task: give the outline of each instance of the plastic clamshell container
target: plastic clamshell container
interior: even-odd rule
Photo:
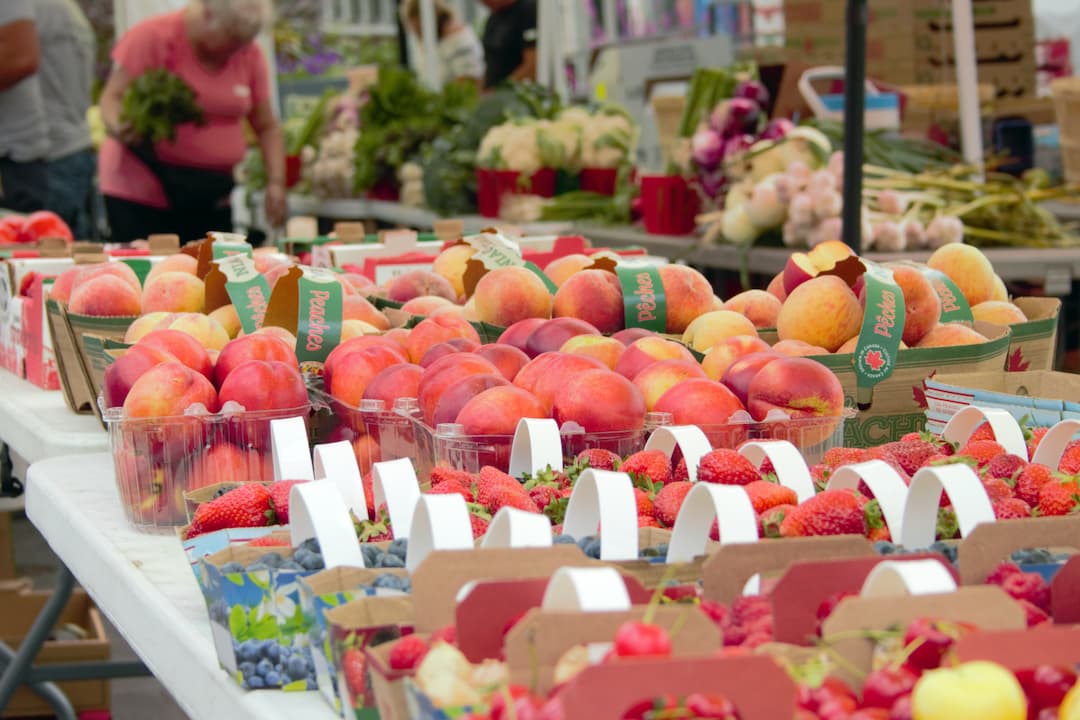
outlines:
[[[713,448],[738,448],[742,443],[752,440],[786,440],[799,449],[808,465],[818,464],[830,448],[844,446],[844,423],[856,416],[857,411],[847,407],[839,416],[831,416],[796,418],[781,416],[763,421],[751,421],[748,414],[745,422],[736,420],[722,425],[709,425],[700,427]]]
[[[201,404],[190,407],[184,415],[148,418],[127,418],[121,408],[110,408],[103,411],[115,465],[117,485],[126,517],[139,530],[150,532],[170,532],[188,522],[188,509],[185,494],[216,483],[238,480],[268,482],[274,480],[269,421],[299,416],[309,419],[312,407],[310,403],[296,408],[250,412],[235,404],[217,413],[210,413]]]
[[[419,462],[412,423],[406,416],[411,413],[416,400],[402,399],[390,408],[382,400],[363,400],[357,407],[334,398],[319,387],[309,387],[309,394],[315,403],[325,405],[330,411],[322,429],[326,442],[348,441],[352,444],[361,473],[369,473],[374,462],[406,458]]]

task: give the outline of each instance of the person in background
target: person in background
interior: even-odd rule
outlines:
[[[441,86],[455,81],[479,84],[484,78],[484,63],[483,50],[473,29],[458,19],[454,11],[445,0],[434,0],[436,20],[438,61]],[[400,9],[401,19],[414,36],[414,47],[420,58],[419,67],[424,68],[420,0],[405,0]]]
[[[48,194],[47,208],[58,214],[68,225],[77,239],[89,238],[92,232],[90,206],[95,168],[95,159],[87,116],[91,102],[96,42],[92,28],[79,6],[72,0],[35,0],[35,22],[41,48],[39,77],[48,131],[49,147],[47,156]]]
[[[186,8],[141,21],[121,37],[112,53],[114,66],[99,102],[108,136],[99,153],[99,180],[114,241],[128,241],[155,233],[178,233],[184,242],[204,236],[207,231],[231,229],[230,197],[233,170],[247,152],[243,122],[246,118],[257,136],[268,178],[265,194],[266,217],[273,226],[281,226],[286,214],[284,136],[271,104],[268,64],[254,38],[271,20],[272,8],[269,0],[192,0]],[[206,125],[185,124],[179,127],[176,142],[156,142],[151,153],[131,150],[141,142],[121,120],[122,101],[129,84],[143,72],[160,67],[177,74],[192,87],[205,114]],[[148,165],[148,154],[155,156]]]
[[[47,173],[44,159],[47,153],[49,140],[45,120],[44,104],[37,74],[40,62],[40,47],[35,25],[34,0],[0,0],[0,208],[25,213],[45,209],[48,198]]]
[[[483,44],[486,64],[485,88],[493,88],[508,80],[519,81],[534,80],[536,75],[537,0],[481,0],[490,12],[483,34]]]

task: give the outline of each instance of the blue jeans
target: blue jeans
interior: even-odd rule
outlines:
[[[96,172],[96,155],[93,150],[88,148],[48,162],[48,201],[46,207],[59,215],[70,227],[76,239],[89,239],[92,235],[92,222],[91,207],[94,176]]]

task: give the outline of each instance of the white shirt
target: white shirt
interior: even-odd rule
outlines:
[[[482,79],[484,75],[484,60],[482,47],[476,34],[470,26],[462,25],[454,32],[440,39],[437,46],[438,62],[441,85],[446,85],[460,77]],[[415,38],[412,45],[414,52],[414,66],[418,68],[425,67],[422,42]]]

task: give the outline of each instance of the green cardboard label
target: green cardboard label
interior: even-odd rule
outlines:
[[[859,405],[870,404],[873,386],[891,376],[897,359],[905,321],[905,309],[902,290],[896,283],[889,269],[864,261],[867,267],[864,277],[866,298],[864,318],[855,353],[855,369],[857,381]]]
[[[216,266],[226,278],[225,289],[238,315],[244,333],[251,333],[262,327],[265,317],[271,291],[266,278],[255,269],[254,263],[250,256],[240,254],[216,259]]]
[[[948,276],[941,272],[930,268],[925,268],[921,271],[930,282],[941,301],[941,313],[940,322],[943,323],[956,321],[973,322],[974,318],[970,307],[965,297],[960,289]]]
[[[627,328],[638,327],[661,333],[667,331],[666,302],[662,281],[658,269],[652,266],[627,263],[622,263],[615,268],[622,290],[623,295],[625,324]]]
[[[550,278],[534,263],[530,261],[526,261],[523,266],[532,272],[540,278],[547,288],[550,293],[554,295],[557,292],[558,288]]]
[[[343,288],[332,273],[305,268],[298,282],[298,293],[297,354],[300,362],[323,363],[330,351],[340,343],[343,309]]]
[[[135,273],[139,280],[140,284],[144,284],[152,266],[149,259],[141,257],[127,257],[120,260],[130,267]]]
[[[227,257],[234,256],[240,256],[253,257],[253,250],[251,246],[245,242],[238,243],[215,240],[211,247],[212,249],[212,258],[216,260]]]

